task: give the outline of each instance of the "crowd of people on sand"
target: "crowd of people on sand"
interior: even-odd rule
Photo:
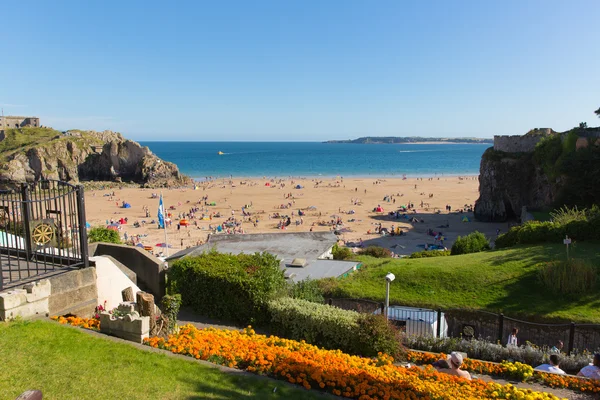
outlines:
[[[470,380],[472,375],[467,371],[461,369],[463,362],[463,355],[459,352],[452,352],[447,358],[441,359],[431,364],[439,372],[456,376]],[[534,370],[537,371],[565,375],[565,371],[560,368],[561,355],[565,344],[559,339],[556,344],[550,350],[550,354],[548,358],[548,362],[535,367]],[[600,352],[594,355],[592,363],[582,368],[577,374],[577,376],[600,380]],[[508,338],[506,345],[507,347],[514,346],[518,346],[518,328],[513,328]]]

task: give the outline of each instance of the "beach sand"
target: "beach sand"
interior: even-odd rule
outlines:
[[[162,190],[165,209],[172,214],[172,224],[167,230],[169,254],[205,242],[210,232],[209,225],[214,227],[230,218],[243,220],[242,207],[252,204],[247,210],[252,220],[258,217],[259,223],[243,222],[241,226],[246,233],[298,232],[330,231],[333,227],[319,225],[320,220],[327,223],[339,217],[343,222],[340,239],[350,247],[362,241],[364,246],[374,245],[387,247],[397,254],[407,255],[424,249],[418,245],[435,244],[434,237],[427,234],[428,229],[443,233],[445,245],[449,250],[456,237],[477,230],[494,240],[497,229],[506,232],[507,224],[481,223],[474,220],[472,212],[456,212],[473,204],[478,197],[478,177],[462,177],[373,179],[369,178],[326,178],[248,179],[242,178],[222,179],[197,184],[197,187]],[[164,231],[150,221],[157,220],[158,198],[152,198],[152,193],[162,193],[156,189],[125,188],[85,191],[87,220],[93,226],[105,226],[111,220],[128,219],[128,223],[120,227],[121,238],[140,235],[139,242],[154,247],[155,255],[166,250],[155,246],[165,241]],[[405,218],[396,219],[388,213],[410,203],[414,203],[416,214],[411,210],[408,215],[424,222],[411,222]],[[200,207],[190,225],[177,230],[178,213],[187,213],[193,207]],[[401,236],[382,236],[374,231],[379,222],[383,228],[399,227],[406,233]],[[276,213],[289,216],[292,222],[285,230],[277,229],[280,218],[268,218]],[[215,202],[217,206],[204,206],[203,196],[208,196],[207,203]],[[301,221],[297,210],[305,210],[301,225],[296,224]],[[131,208],[121,208],[123,200],[131,204]],[[213,217],[211,221],[208,216],[219,212],[222,217]],[[379,204],[385,212],[373,212]],[[446,205],[452,206],[452,212],[446,212]],[[466,215],[471,222],[461,222]],[[134,227],[135,220],[141,224],[139,228]],[[151,216],[146,218],[145,205]],[[303,189],[295,189],[295,185],[302,185]],[[208,218],[201,219],[203,212]],[[107,195],[114,192],[114,198]]]

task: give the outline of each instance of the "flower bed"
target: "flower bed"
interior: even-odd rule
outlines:
[[[50,319],[57,321],[61,324],[68,324],[73,326],[82,327],[87,329],[96,330],[100,330],[100,320],[96,318],[83,318],[72,316],[67,317],[61,316],[54,316]]]
[[[441,399],[478,399],[493,398],[556,399],[554,395],[515,388],[514,386],[489,383],[477,379],[470,381],[453,376],[438,373],[432,368],[405,368],[393,365],[393,358],[381,353],[377,358],[371,359],[348,355],[338,350],[324,350],[307,343],[256,334],[250,327],[241,332],[237,331],[209,329],[197,329],[191,325],[184,325],[178,333],[166,339],[154,337],[143,341],[147,345],[223,365],[277,378],[312,389],[321,390],[340,396],[362,400],[377,399],[413,399],[418,398]]]
[[[531,366],[518,362],[514,363],[504,362],[500,364],[466,358],[463,362],[463,369],[477,373],[517,379],[525,381],[530,379],[541,381],[547,385],[554,388],[566,388],[579,391],[593,393],[600,393],[600,381],[569,375],[563,375],[534,371]],[[421,352],[409,351],[407,355],[408,360],[416,364],[430,364],[447,356],[442,353],[437,354]]]

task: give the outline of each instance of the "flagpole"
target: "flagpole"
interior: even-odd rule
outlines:
[[[166,218],[165,218],[164,225],[163,223],[164,230],[166,254],[166,258],[167,257],[169,256],[167,234],[167,223]],[[168,214],[166,213],[166,209],[164,212],[165,213],[165,217],[167,217]],[[161,198],[162,196],[162,190],[161,192]],[[164,202],[163,204],[163,210],[164,208]]]

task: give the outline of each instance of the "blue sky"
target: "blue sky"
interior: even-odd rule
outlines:
[[[87,2],[6,0],[2,8],[2,61],[0,65],[0,99],[5,115],[39,115],[43,124],[60,129],[113,129],[135,140],[319,140],[377,136],[467,136],[490,137],[495,134],[521,134],[536,126],[566,130],[585,120],[592,127],[600,124],[593,111],[600,107],[600,0],[579,1],[531,0],[509,1],[355,1],[351,0],[303,1],[119,1]]]

